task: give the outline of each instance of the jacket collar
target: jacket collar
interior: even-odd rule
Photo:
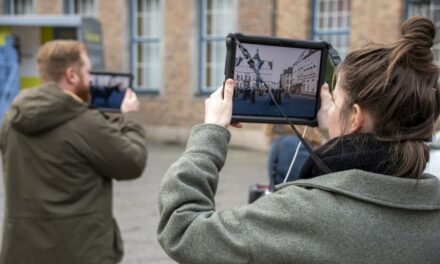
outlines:
[[[432,175],[425,173],[421,179],[417,179],[401,178],[392,176],[377,174],[360,170],[347,170],[317,177],[307,180],[299,180],[286,184],[278,185],[277,189],[285,188],[287,186],[293,185],[303,187],[310,187],[340,194],[371,203],[395,208],[419,210],[440,210],[440,183],[438,178]]]
[[[82,99],[72,92],[71,91],[63,90],[63,92],[67,94],[73,98],[77,101],[83,103],[84,101]]]

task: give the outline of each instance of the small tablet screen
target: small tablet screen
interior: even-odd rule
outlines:
[[[111,111],[119,111],[126,91],[131,86],[132,78],[131,74],[119,73],[91,72],[91,83],[90,87],[91,95],[91,105],[98,108]]]

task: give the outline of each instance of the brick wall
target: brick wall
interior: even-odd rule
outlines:
[[[162,54],[162,85],[159,96],[141,96],[143,119],[148,126],[165,126],[186,127],[201,122],[203,118],[204,99],[193,96],[194,87],[192,87],[191,77],[192,63],[194,59],[191,48],[191,42],[197,40],[192,37],[192,27],[197,11],[193,9],[192,0],[186,0],[176,1],[172,0],[164,0],[163,12],[163,32],[161,48]]]
[[[302,0],[277,0],[277,8],[276,12],[277,16],[276,23],[276,35],[282,37],[297,39],[310,39],[311,19],[311,2]]]
[[[52,0],[38,0],[34,2],[35,13],[37,14],[46,15],[61,14],[62,12],[62,1],[60,0],[56,1]]]
[[[381,43],[395,41],[400,35],[400,25],[404,18],[404,1],[394,1],[372,0],[364,1],[366,0],[352,0],[351,30],[350,47],[352,50],[360,47],[366,43],[366,41],[371,40]]]
[[[145,124],[150,137],[161,140],[180,141],[185,141],[190,128],[195,124],[203,122],[204,114],[204,101],[206,97],[197,95],[199,73],[198,62],[198,27],[199,23],[198,0],[163,0],[163,31],[161,47],[162,55],[162,81],[159,95],[139,95],[141,102],[141,110],[138,115],[140,120]],[[261,35],[273,35],[296,39],[309,39],[311,27],[311,12],[312,0],[237,0],[237,30],[246,34]],[[405,0],[392,1],[372,0],[351,0],[352,5],[350,45],[352,50],[362,46],[366,40],[373,40],[377,42],[388,42],[399,38],[399,28],[403,18]],[[97,0],[98,19],[102,22],[106,69],[114,71],[129,71],[129,30],[128,1],[124,0],[107,1],[103,0]],[[262,125],[254,125],[246,124],[246,129],[238,130],[233,130],[233,139],[237,145],[251,145],[255,144],[266,145]],[[62,1],[46,0],[36,0],[36,9],[39,14],[56,14],[62,13]]]
[[[273,33],[272,16],[273,12],[273,0],[239,0],[238,11],[239,9],[238,18],[238,30],[244,34],[261,35],[272,35]]]
[[[187,0],[176,1],[172,0],[164,0],[164,31],[162,47],[163,55],[163,84],[159,96],[141,96],[142,108],[139,116],[147,124],[146,128],[151,137],[161,140],[180,141],[185,141],[190,128],[194,125],[203,122],[204,116],[204,102],[207,96],[197,96],[198,69],[198,28],[199,18],[197,1]],[[253,1],[249,0],[240,0],[237,5],[238,11],[238,31],[248,34],[272,35],[272,0]],[[241,130],[234,138],[243,142],[245,138],[249,138],[249,134],[259,134],[262,127],[249,125],[246,129]]]
[[[128,48],[127,44],[130,36],[129,29],[129,23],[127,15],[128,11],[128,5],[126,0],[114,0],[110,1],[100,0],[96,2],[97,6],[97,17],[102,24],[103,39],[105,62],[106,70],[113,71],[117,71],[128,70],[127,66],[123,64],[123,59],[128,60]]]

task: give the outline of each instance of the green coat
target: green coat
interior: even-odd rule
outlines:
[[[352,170],[329,174],[308,180],[301,180],[285,185],[277,192],[261,198],[254,203],[223,211],[216,211],[214,198],[217,188],[219,173],[225,162],[230,134],[226,129],[215,125],[200,125],[193,128],[186,150],[180,159],[170,167],[162,181],[160,189],[159,206],[161,219],[158,229],[158,240],[169,256],[180,263],[195,264],[223,263],[227,264],[242,263],[395,263],[440,263],[440,184],[437,177],[426,174],[419,181]]]
[[[146,162],[145,136],[142,127],[132,120],[131,114],[123,114],[120,119],[111,120],[97,110],[90,110],[86,104],[65,93],[53,82],[38,88],[23,92],[18,96],[5,116],[1,133],[1,142],[4,182],[6,194],[6,205],[0,263],[5,264],[62,264],[117,263],[122,257],[122,242],[118,228],[112,214],[112,179],[122,180],[140,177]]]

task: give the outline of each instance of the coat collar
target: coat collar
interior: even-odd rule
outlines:
[[[340,194],[371,203],[395,208],[419,210],[440,210],[440,183],[438,178],[432,175],[425,173],[422,178],[418,180],[377,174],[360,170],[346,170],[317,177],[307,180],[300,180],[277,186],[277,190],[292,185],[303,187],[310,187]]]

